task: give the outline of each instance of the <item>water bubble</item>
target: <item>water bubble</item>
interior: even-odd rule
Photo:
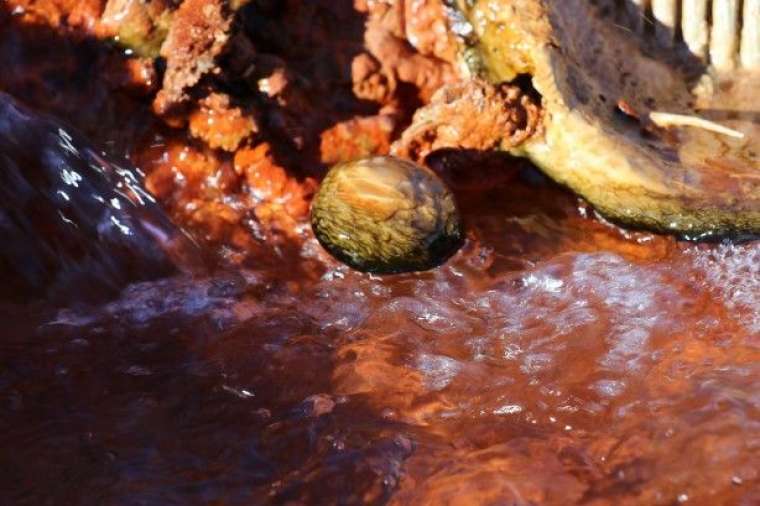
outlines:
[[[457,361],[449,357],[437,355],[421,354],[417,359],[417,369],[424,374],[426,386],[431,390],[437,391],[446,388],[457,375],[461,369],[461,364]]]
[[[507,415],[514,414],[522,412],[524,408],[517,404],[505,404],[493,410],[493,414],[498,415]]]

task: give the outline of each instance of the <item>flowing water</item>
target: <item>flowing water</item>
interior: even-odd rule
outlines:
[[[327,259],[311,238],[296,257],[282,257],[280,267],[133,283],[109,303],[61,309],[35,305],[3,305],[0,381],[0,480],[4,505],[68,504],[156,505],[339,504],[491,505],[514,504],[758,504],[760,500],[760,395],[760,243],[692,245],[646,234],[625,232],[594,219],[573,197],[528,170],[498,188],[458,192],[470,232],[467,244],[447,265],[427,273],[381,277],[355,273]]]

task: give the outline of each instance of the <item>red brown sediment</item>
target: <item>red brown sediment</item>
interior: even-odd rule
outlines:
[[[229,37],[231,17],[223,0],[185,0],[174,14],[172,23],[165,41],[161,48],[161,54],[166,60],[166,69],[163,81],[163,87],[157,96],[153,107],[161,115],[187,98],[187,89],[198,83],[205,74],[218,70],[215,59],[221,52]]]
[[[353,91],[356,96],[361,99],[382,103],[389,102],[396,91],[397,83],[394,73],[383,72],[382,66],[378,60],[369,53],[361,53],[352,60],[351,67],[351,71],[353,86]]]
[[[288,175],[285,169],[275,163],[269,145],[262,143],[253,148],[240,148],[236,152],[233,160],[218,156],[211,151],[204,152],[179,143],[171,143],[167,146],[158,146],[139,161],[149,172],[146,182],[147,188],[163,202],[176,220],[183,223],[207,244],[235,249],[238,261],[260,253],[263,242],[278,243],[279,238],[300,240],[298,225],[307,219],[310,198],[316,186],[312,179],[298,180]]]
[[[212,93],[198,102],[199,108],[192,113],[189,118],[189,131],[192,136],[201,139],[212,149],[220,148],[226,151],[235,151],[242,142],[258,132],[259,128],[252,116],[246,113],[238,107],[232,106],[228,95],[219,93]]]
[[[459,50],[456,38],[449,29],[445,8],[441,0],[406,0],[399,3],[404,5],[404,31],[405,37],[413,47],[423,55],[432,56],[455,66]]]
[[[344,161],[357,159],[379,153],[388,153],[395,132],[397,123],[396,116],[388,114],[382,114],[375,116],[354,118],[337,124],[331,128],[323,131],[321,135],[320,154],[321,161],[326,164],[332,164]]]
[[[244,148],[237,151],[234,160],[234,168],[236,173],[244,177],[246,193],[253,199],[252,206],[256,217],[266,228],[293,238],[300,236],[296,231],[297,225],[305,220],[308,214],[310,198],[317,186],[313,179],[298,180],[288,175],[287,171],[273,160],[270,144],[263,143],[251,149]]]
[[[420,99],[426,103],[440,86],[455,79],[457,75],[454,68],[450,62],[439,57],[438,52],[449,58],[455,54],[450,36],[438,30],[427,32],[424,38],[419,37],[420,26],[414,22],[405,22],[405,13],[418,10],[429,15],[422,24],[439,26],[444,22],[439,2],[426,2],[427,6],[423,8],[421,2],[401,2],[391,5],[380,2],[369,2],[369,15],[364,35],[364,44],[367,49],[381,65],[384,74],[388,83],[403,82],[414,86]],[[413,42],[424,49],[419,50]],[[438,5],[438,10],[433,9]]]
[[[249,191],[257,201],[275,203],[282,206],[288,215],[295,219],[303,219],[308,212],[308,200],[315,187],[315,182],[308,178],[300,183],[289,175],[285,169],[277,164],[273,159],[270,144],[262,143],[253,148],[245,148],[238,151],[235,156],[234,167],[236,172],[244,177]]]
[[[145,157],[134,160],[148,172],[146,183],[148,190],[171,207],[179,206],[183,200],[201,195],[209,190],[207,183],[212,177],[222,162],[213,153],[200,151],[196,148],[186,145],[180,141],[168,141],[170,142],[156,144],[154,148],[148,148],[141,154]]]
[[[216,244],[229,240],[234,233],[235,228],[243,217],[242,208],[223,201],[224,195],[233,193],[239,185],[238,179],[230,164],[217,157],[213,152],[204,152],[178,142],[169,142],[166,146],[157,145],[153,152],[148,151],[137,162],[146,168],[149,173],[146,179],[146,188],[159,198],[176,221],[186,224],[202,242]]]
[[[10,9],[20,22],[34,24],[43,24],[55,29],[83,35],[96,33],[100,28],[100,16],[104,6],[105,0],[12,0],[8,2]]]
[[[159,77],[156,71],[153,60],[148,58],[131,58],[125,61],[108,60],[109,69],[105,71],[103,76],[106,81],[113,89],[122,91],[142,97],[146,97],[155,93],[159,86]]]

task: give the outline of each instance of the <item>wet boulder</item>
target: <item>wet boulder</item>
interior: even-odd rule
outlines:
[[[129,281],[151,279],[171,273],[177,268],[175,258],[196,256],[194,244],[181,230],[174,226],[153,198],[142,188],[142,174],[135,168],[108,160],[103,152],[96,149],[79,133],[57,121],[34,113],[6,94],[0,94],[0,237],[4,238],[0,250],[0,295],[13,301],[48,296],[65,301],[98,299],[114,294]]]

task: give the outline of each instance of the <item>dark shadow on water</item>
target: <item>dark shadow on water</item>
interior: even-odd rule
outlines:
[[[331,394],[334,357],[330,340],[309,316],[274,307],[250,320],[240,322],[232,308],[238,303],[256,305],[286,295],[286,285],[270,278],[250,282],[231,272],[209,279],[177,278],[137,285],[110,306],[57,314],[43,326],[34,323],[44,317],[29,307],[0,306],[0,319],[6,331],[0,347],[2,400],[0,422],[0,484],[6,501],[15,505],[65,504],[70,505],[111,504],[137,505],[196,504],[285,504],[292,500],[304,504],[383,504],[395,488],[402,463],[412,449],[400,426],[381,420],[357,395],[347,399]]]
[[[235,52],[229,52],[222,59],[223,77],[216,82],[222,89],[226,89],[242,103],[253,103],[264,116],[263,140],[270,141],[277,164],[292,170],[296,176],[307,175],[321,177],[325,168],[320,159],[320,133],[341,122],[357,117],[377,114],[380,105],[356,97],[352,90],[351,65],[353,58],[364,51],[364,35],[366,15],[356,11],[351,0],[290,3],[273,1],[254,2],[241,9],[236,18],[237,29],[256,47],[255,53],[247,60]],[[270,97],[258,89],[258,81],[271,75],[273,71],[284,69],[289,83],[281,95],[286,98]]]
[[[0,89],[38,111],[51,114],[78,128],[92,141],[103,146],[111,156],[124,157],[148,130],[155,127],[150,111],[149,102],[144,99],[142,90],[129,88],[123,84],[127,81],[127,58],[112,44],[63,28],[55,30],[46,25],[20,23],[10,11],[6,3],[0,6],[0,58],[11,71],[0,73]]]

